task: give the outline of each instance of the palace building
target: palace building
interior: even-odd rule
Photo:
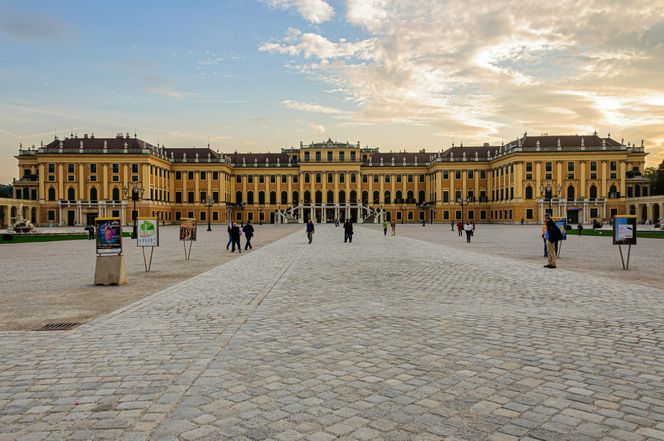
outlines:
[[[587,222],[627,213],[627,197],[649,195],[649,181],[642,176],[646,153],[643,146],[601,137],[595,134],[580,136],[523,136],[505,145],[453,146],[443,151],[385,152],[356,144],[328,141],[284,149],[279,153],[220,153],[209,148],[165,148],[123,133],[111,138],[73,135],[36,148],[20,149],[17,157],[20,176],[13,184],[16,198],[38,203],[38,209],[31,211],[34,222],[40,225],[88,225],[98,216],[119,216],[125,224],[131,223],[134,201],[139,216],[154,216],[166,223],[173,223],[182,218],[194,218],[199,221],[226,222],[230,219],[267,223],[301,222],[311,217],[320,222],[351,218],[357,222],[380,222],[384,219],[400,222],[448,222],[458,219],[504,223],[541,223],[547,211],[558,217],[566,217],[570,223]]]

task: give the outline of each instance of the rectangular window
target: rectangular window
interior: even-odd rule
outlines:
[[[120,180],[118,175],[114,175],[113,177],[112,175],[112,181],[115,182],[119,182],[119,180]]]
[[[296,183],[296,185],[299,181],[299,175],[293,175],[292,177],[293,183]]]
[[[181,220],[181,212],[177,211],[175,213],[175,220],[177,221]]]
[[[48,213],[48,221],[51,222],[55,221],[55,211],[53,210],[49,210]]]
[[[304,183],[310,183],[310,175],[309,173],[305,173],[304,176]]]
[[[219,172],[215,171],[214,171],[212,175],[212,179],[214,180],[218,180],[219,178]]]
[[[200,197],[199,201],[202,202],[206,202],[207,200],[207,193],[205,191],[201,191],[200,193]]]
[[[89,164],[90,169],[90,173],[92,174],[96,174],[97,172],[97,164]]]
[[[408,211],[407,218],[410,222],[411,221],[413,220],[413,213],[412,211]]]
[[[182,192],[178,191],[175,194],[176,197],[175,200],[176,203],[181,203],[182,201]]]
[[[206,172],[202,171],[204,172],[200,172],[200,180],[206,180],[207,176]]]
[[[443,191],[443,202],[447,203],[448,201],[449,203],[449,191]]]
[[[287,175],[281,175],[281,182],[282,184],[286,184],[287,182]]]
[[[595,161],[591,161],[590,164],[590,171],[592,172],[596,172],[597,170],[597,162]]]
[[[528,220],[532,220],[533,218],[533,209],[526,209],[526,219]]]
[[[356,153],[355,151],[351,151],[350,153],[350,157],[351,161],[355,161],[356,159]]]
[[[362,182],[364,183],[368,183],[368,175],[362,175]]]
[[[219,192],[215,191],[214,193],[213,191],[213,199],[212,201],[216,203],[220,202],[219,196]]]
[[[480,173],[480,179],[486,179],[486,172],[485,170],[481,170]]]
[[[219,219],[219,212],[215,212],[217,211],[213,212],[212,213],[212,220],[214,221],[218,221]]]
[[[68,164],[68,173],[74,173],[75,171],[75,164]]]
[[[460,200],[462,196],[462,194],[461,190],[456,190],[455,193],[455,197],[454,201],[456,202]]]
[[[617,171],[617,162],[615,161],[611,161],[610,164],[610,170],[613,171]]]
[[[205,221],[206,219],[206,213],[205,211],[201,211],[200,214],[200,219],[201,221]]]
[[[316,151],[315,154],[315,160],[319,162],[321,161],[321,153],[320,151]]]
[[[237,184],[241,184],[242,182],[242,176],[238,175],[236,177],[236,182]]]
[[[462,214],[460,210],[456,210],[458,211],[455,211],[455,219],[459,220],[460,219],[462,218]]]
[[[189,171],[188,173],[187,171],[187,179],[190,180],[194,180],[194,173],[193,171]]]
[[[390,183],[391,181],[391,175],[385,175],[385,183]]]
[[[481,210],[480,213],[480,219],[482,220],[486,220],[487,212],[485,210]]]
[[[351,173],[350,178],[351,176],[351,183],[355,183],[357,182],[357,178],[355,173]]]
[[[345,173],[341,172],[340,174],[339,172],[339,182],[341,183],[345,183]]]
[[[333,173],[327,173],[327,183],[333,183],[334,176]]]
[[[181,173],[180,171],[176,171],[175,174],[175,179],[177,180],[181,180]]]
[[[339,154],[339,160],[341,161],[345,161],[345,153],[344,151],[340,151]]]
[[[449,215],[449,211],[445,210],[443,213],[443,219],[445,220],[449,220],[450,216]]]
[[[48,179],[50,182],[54,182],[55,181],[55,177],[54,175],[50,175],[49,174]]]
[[[304,152],[304,159],[305,161],[309,161],[310,159],[310,152]]]
[[[414,180],[414,178],[412,174],[408,174],[410,175],[407,175],[407,181],[408,183],[412,183]]]
[[[194,203],[194,193],[195,192],[192,191],[188,192],[188,200],[187,198],[188,203]]]
[[[333,161],[333,153],[332,151],[328,151],[327,154],[327,161]]]
[[[461,172],[460,170],[456,170],[455,173],[455,179],[461,179]]]
[[[573,172],[575,169],[575,163],[573,161],[569,161],[567,164],[567,171],[569,172]]]
[[[254,176],[252,175],[248,175],[247,178],[247,183],[249,184],[253,184],[254,180]]]
[[[400,211],[399,210],[396,214],[396,218],[397,220],[401,220],[402,218],[402,212]]]
[[[396,175],[396,181],[397,183],[401,183],[402,181],[402,175],[398,174],[400,175]]]
[[[468,170],[467,173],[467,178],[470,179],[474,179],[474,171],[472,170]]]
[[[188,214],[188,216],[187,217],[191,219],[194,219],[194,213],[193,211],[189,211]]]
[[[552,162],[546,162],[545,165],[545,171],[548,172],[552,172]]]
[[[89,179],[90,179],[91,182],[96,182],[97,180],[97,176],[95,175],[91,175]]]
[[[593,218],[593,219],[598,217],[598,209],[596,208],[591,208],[590,211],[590,217]]]
[[[131,168],[132,172],[133,173],[137,173],[139,172],[139,168],[138,164],[132,164]]]
[[[373,181],[374,183],[378,183],[379,181],[379,175],[373,175]]]
[[[48,166],[48,173],[55,173],[55,164],[53,163],[49,163]]]
[[[138,175],[132,175],[132,181],[134,182],[138,182],[139,180],[139,179]]]
[[[276,175],[270,175],[270,182],[272,183],[276,183]]]
[[[119,164],[112,164],[112,173],[115,174],[119,173]]]
[[[420,183],[424,183],[425,181],[425,176],[424,174],[420,174],[419,177],[419,181]]]
[[[321,183],[322,181],[322,174],[320,173],[316,173],[315,176],[316,183]]]
[[[265,182],[265,176],[263,175],[259,175],[259,184],[264,184]]]

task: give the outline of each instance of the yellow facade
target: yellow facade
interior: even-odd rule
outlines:
[[[441,152],[388,153],[354,144],[327,141],[283,150],[276,154],[218,153],[208,148],[188,149],[155,146],[129,135],[119,135],[114,138],[72,137],[54,141],[45,146],[20,150],[18,156],[20,179],[13,181],[17,198],[39,201],[38,225],[86,225],[96,216],[119,216],[126,225],[132,222],[131,190],[134,185],[144,191],[135,206],[140,216],[156,216],[167,224],[191,216],[201,221],[226,222],[230,219],[268,223],[301,222],[310,216],[321,222],[350,218],[360,222],[378,222],[393,219],[399,222],[448,222],[463,218],[478,222],[529,223],[541,222],[547,209],[575,224],[626,213],[626,195],[648,196],[648,182],[642,176],[646,154],[643,147],[593,136],[525,136],[503,146],[453,147]]]

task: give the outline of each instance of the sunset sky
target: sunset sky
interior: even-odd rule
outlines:
[[[15,156],[20,142],[27,147],[71,134],[95,133],[97,137],[114,136],[118,132],[136,132],[141,139],[171,147],[210,146],[221,151],[278,151],[282,148],[331,138],[388,150],[441,150],[461,141],[466,145],[510,141],[523,134],[591,134],[596,128],[600,135],[646,145],[648,167],[664,160],[664,2],[655,0],[525,2],[521,1],[341,0],[116,1],[0,1],[0,183],[8,183],[17,173]]]

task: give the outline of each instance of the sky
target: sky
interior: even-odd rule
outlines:
[[[18,174],[16,156],[20,142],[26,147],[52,141],[55,135],[94,133],[98,137],[112,137],[120,131],[166,147],[210,147],[223,152],[279,152],[281,148],[330,139],[388,150],[439,151],[460,143],[467,145],[508,142],[524,134],[593,134],[639,144],[645,139],[648,167],[664,161],[664,4],[661,0],[593,1],[379,0],[280,0],[116,1],[110,2],[36,0],[25,2],[0,0],[0,183],[7,183]]]

